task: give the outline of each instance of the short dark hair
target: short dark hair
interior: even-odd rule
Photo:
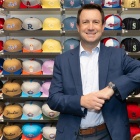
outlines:
[[[80,22],[80,17],[79,19],[81,12],[85,9],[89,9],[90,10],[95,9],[99,10],[100,14],[101,12],[102,20],[102,25],[105,21],[104,17],[105,19],[104,12],[101,6],[97,4],[86,4],[84,5],[78,10],[77,17],[77,22],[78,26]]]

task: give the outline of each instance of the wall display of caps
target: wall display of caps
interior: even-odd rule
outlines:
[[[9,76],[13,75],[20,76],[44,76],[53,74],[54,58],[48,58],[44,60],[41,55],[43,53],[64,53],[79,46],[80,42],[79,38],[74,38],[75,34],[77,21],[76,15],[72,14],[72,15],[65,13],[65,16],[61,15],[62,18],[59,18],[47,15],[47,17],[42,20],[42,13],[36,12],[41,17],[33,17],[29,13],[27,17],[15,17],[6,16],[6,18],[0,18],[0,30],[4,30],[4,32],[16,32],[16,33],[24,31],[31,31],[33,35],[30,37],[25,35],[24,39],[21,39],[12,35],[12,39],[6,36],[5,40],[0,39],[0,53],[9,53],[10,58],[0,58],[0,75]],[[7,122],[12,120],[15,124],[8,124],[4,125],[0,124],[0,136],[2,140],[13,139],[17,140],[22,139],[31,140],[54,140],[56,133],[56,126],[48,123],[46,125],[43,120],[50,122],[58,119],[60,112],[55,111],[50,109],[47,103],[42,99],[49,97],[49,90],[51,83],[51,79],[35,80],[28,78],[26,80],[17,78],[19,79],[12,79],[0,80],[0,99],[2,99],[0,102],[0,120]],[[0,7],[10,11],[12,8],[12,11],[17,10],[21,12],[27,10],[28,13],[35,10],[38,11],[49,9],[49,12],[55,11],[57,16],[59,14],[54,10],[64,8],[66,11],[71,8],[76,10],[85,4],[94,3],[101,5],[106,11],[111,8],[114,8],[117,12],[117,9],[122,8],[140,8],[140,2],[137,0],[27,0],[0,0]],[[105,15],[105,31],[110,31],[110,36],[103,37],[101,41],[106,47],[110,47],[123,48],[126,52],[135,53],[140,53],[140,44],[139,35],[136,39],[134,34],[130,37],[121,38],[120,34],[117,34],[117,37],[111,35],[111,31],[131,30],[140,30],[140,20],[138,15],[138,18],[130,16],[122,18],[121,14],[117,13],[118,14],[112,14],[109,10],[109,14]],[[69,36],[62,35],[58,41],[54,32],[55,38],[49,36],[49,38],[42,36],[39,35],[43,41],[39,40],[38,37],[34,37],[34,31],[43,31],[41,32],[54,31],[66,32],[72,31],[74,36]],[[127,106],[128,116],[130,120],[136,120],[140,119],[140,108],[138,103],[128,103]],[[138,125],[130,125],[131,140],[135,140],[140,138],[140,130]],[[13,59],[10,55],[10,53],[19,53],[26,56],[24,60],[14,57]],[[4,98],[10,98],[11,102],[15,98],[17,98],[16,102],[5,103]],[[37,54],[33,60],[28,58],[27,53]],[[135,91],[135,97],[139,98],[140,94],[139,90]],[[27,121],[28,119],[29,123],[22,124],[22,122]],[[42,61],[38,60],[37,56],[41,57]],[[22,99],[23,101],[21,106],[19,99]],[[35,99],[32,101],[29,100],[30,98]],[[29,101],[26,101],[27,98]]]

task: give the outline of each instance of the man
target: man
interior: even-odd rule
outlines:
[[[140,62],[131,58],[132,57],[127,56],[123,49],[119,49],[112,47],[106,47],[102,44],[100,42],[101,37],[104,30],[105,23],[104,18],[104,13],[102,9],[99,5],[93,4],[87,4],[80,8],[78,12],[77,19],[77,28],[80,35],[81,40],[80,45],[76,48],[56,57],[54,67],[53,78],[51,84],[50,90],[50,94],[48,100],[48,104],[52,110],[60,111],[59,121],[58,119],[57,127],[56,140],[130,140],[129,121],[126,108],[126,104],[125,100],[128,95],[136,88],[140,87]]]

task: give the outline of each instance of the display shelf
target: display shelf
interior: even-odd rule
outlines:
[[[27,101],[47,101],[47,98],[49,97],[0,97],[0,101],[6,101],[10,102],[8,101],[13,102],[20,101],[18,102],[22,101],[20,102],[24,101],[22,102]]]
[[[132,119],[129,119],[130,124],[131,123],[135,123],[140,124],[140,119],[134,119],[136,120]]]
[[[47,52],[35,53],[34,52],[32,53],[33,52],[29,53],[17,52],[2,52],[1,54],[0,52],[0,57],[5,58],[54,58],[58,55],[61,53],[45,53]]]
[[[138,104],[140,101],[140,97],[135,97],[131,96],[133,97],[128,97],[126,101],[128,102],[135,103],[137,102]]]
[[[55,30],[49,31],[51,30],[47,31],[49,30],[36,30],[32,31],[26,30],[12,31],[8,31],[4,30],[2,31],[1,29],[0,35],[4,36],[2,35],[9,36],[47,36],[45,37],[50,36],[61,36],[61,30],[59,31],[60,30]]]
[[[127,56],[128,55],[133,58],[140,58],[140,52],[135,52],[137,53],[131,52],[127,52]]]
[[[49,123],[56,122],[59,120],[57,119],[52,119],[38,120],[33,120],[29,119],[31,120],[27,120],[13,119],[14,120],[10,119],[12,120],[8,119],[0,119],[0,122],[8,122],[17,123],[18,122],[22,123],[26,122],[24,123],[29,122],[43,123]]]

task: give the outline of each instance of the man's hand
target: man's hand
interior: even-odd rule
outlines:
[[[92,92],[88,94],[82,96],[81,98],[81,102],[80,102],[82,107],[84,107],[88,109],[101,110],[102,107],[105,102],[105,100],[109,100],[114,93],[114,91],[108,87],[105,87],[105,88],[97,92]]]

